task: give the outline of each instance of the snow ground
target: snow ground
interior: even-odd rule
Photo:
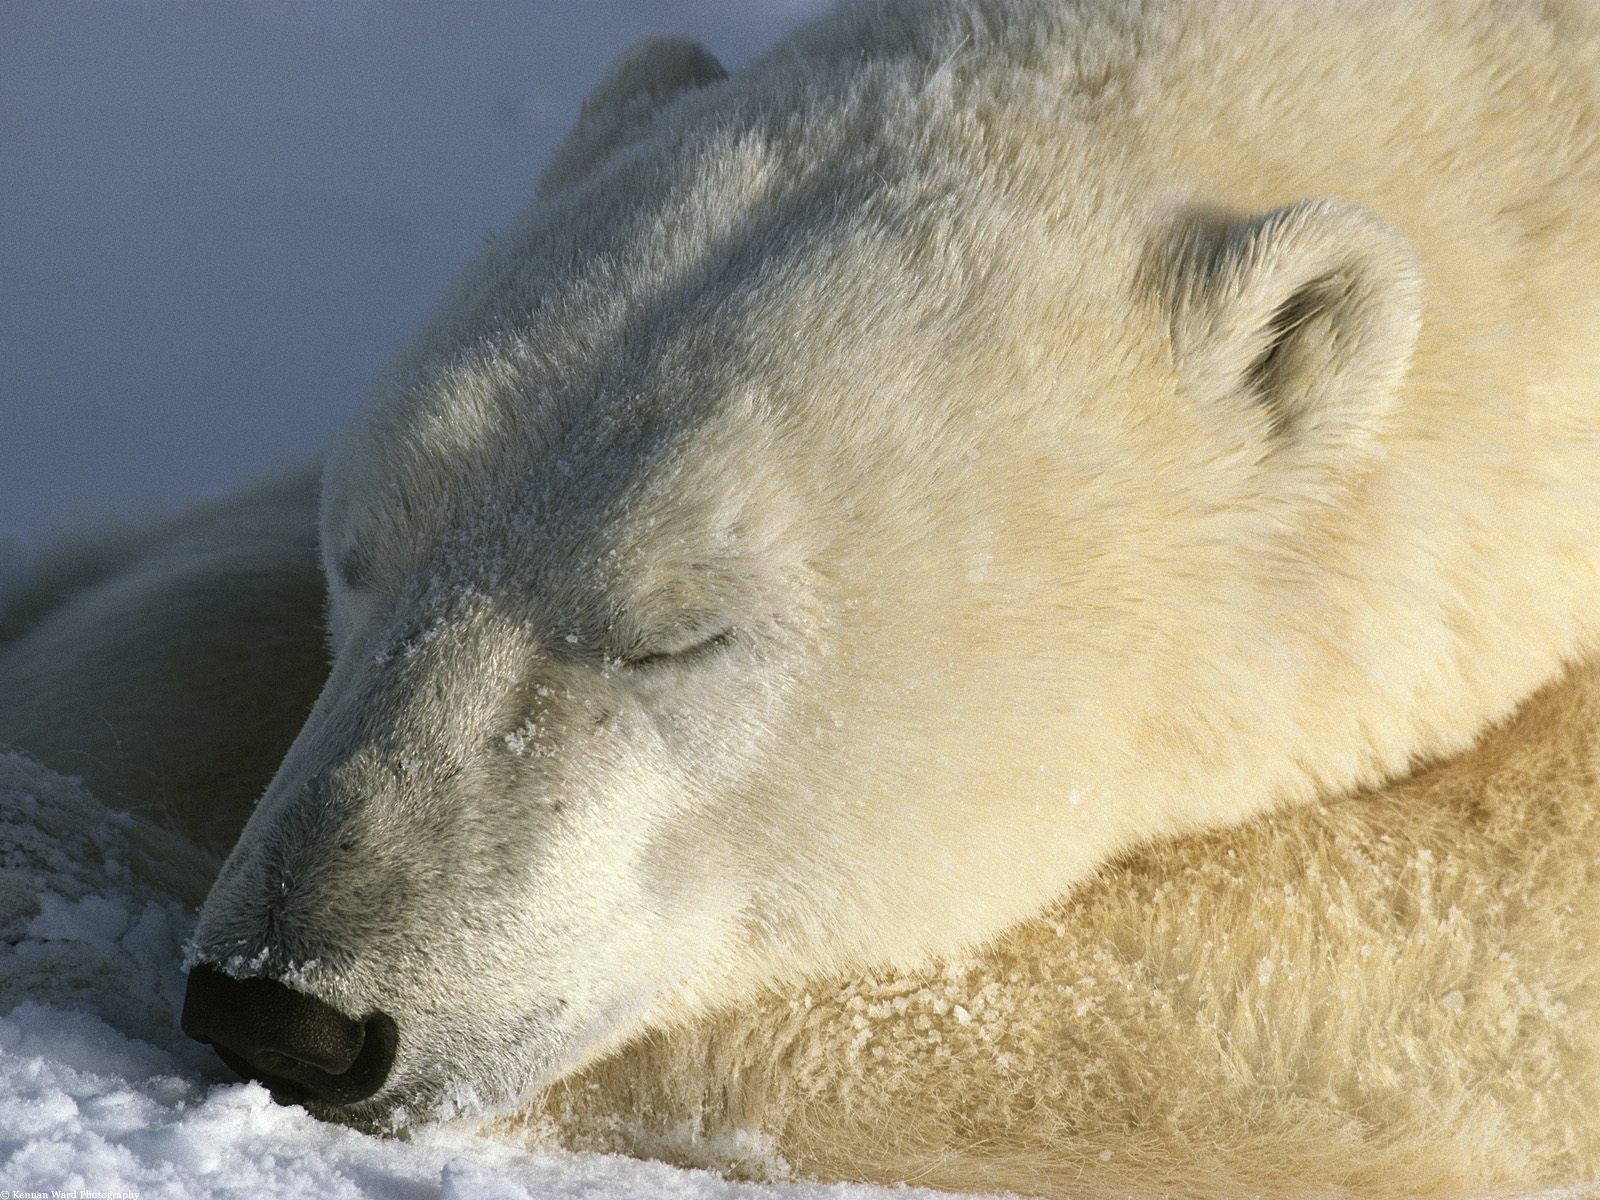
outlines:
[[[206,1049],[185,1039],[176,1025],[184,981],[179,966],[191,915],[164,884],[172,856],[144,841],[128,819],[100,805],[82,786],[18,755],[0,755],[0,978],[0,1195],[57,1190],[136,1193],[142,1200],[199,1198],[469,1200],[914,1200],[934,1192],[857,1186],[733,1183],[711,1174],[611,1156],[533,1150],[490,1140],[464,1126],[428,1128],[408,1141],[381,1139],[318,1122],[299,1109],[276,1106],[259,1085],[239,1083]]]

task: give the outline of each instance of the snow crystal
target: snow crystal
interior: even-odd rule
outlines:
[[[528,757],[553,758],[557,753],[556,747],[549,738],[549,729],[531,717],[513,732],[504,735],[503,740],[508,749],[516,754]]]

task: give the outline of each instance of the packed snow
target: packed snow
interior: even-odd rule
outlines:
[[[176,1025],[183,992],[182,948],[193,914],[178,894],[202,862],[197,854],[103,806],[80,785],[20,756],[0,755],[0,1034],[0,1193],[120,1193],[151,1198],[440,1198],[444,1200],[886,1200],[933,1196],[923,1191],[798,1183],[750,1184],[651,1162],[496,1142],[466,1124],[430,1126],[404,1140],[374,1137],[317,1121],[301,1109],[276,1105],[260,1085],[238,1082],[206,1048],[187,1040]]]

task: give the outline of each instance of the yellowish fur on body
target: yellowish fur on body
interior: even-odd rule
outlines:
[[[970,957],[925,972],[828,979],[782,989],[749,1007],[649,1036],[551,1092],[536,1115],[567,1142],[767,1176],[786,1167],[804,1175],[1060,1197],[1438,1197],[1600,1178],[1600,661],[1547,688],[1470,752],[1381,790],[1140,851],[1115,863],[1074,895]]]

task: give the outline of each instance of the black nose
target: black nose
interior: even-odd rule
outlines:
[[[345,1016],[321,1000],[268,978],[233,978],[206,964],[190,971],[181,1022],[184,1032],[199,1042],[211,1044],[223,1061],[239,1075],[264,1083],[281,1102],[347,1105],[369,1098],[380,1090],[392,1067],[397,1047],[397,1024],[387,1015],[377,1011],[360,1020]]]

